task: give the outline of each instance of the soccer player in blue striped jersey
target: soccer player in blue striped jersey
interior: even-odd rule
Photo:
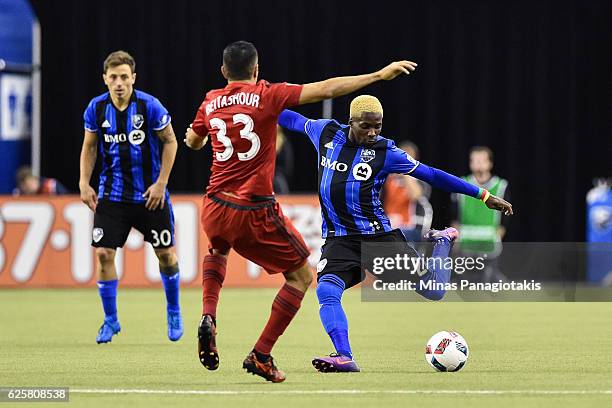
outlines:
[[[175,158],[177,145],[169,113],[157,98],[132,88],[136,78],[134,59],[126,51],[116,51],[107,56],[103,66],[103,78],[109,91],[92,99],[84,113],[84,138],[80,161],[80,192],[82,201],[95,213],[92,235],[92,244],[96,249],[99,294],[101,298],[105,317],[96,339],[97,343],[108,343],[120,330],[116,303],[118,280],[114,262],[117,246],[122,248],[132,227],[141,232],[147,242],[151,243],[159,262],[161,278],[166,295],[167,309],[168,336],[171,341],[177,341],[184,334],[179,302],[179,271],[177,258],[174,249],[174,218],[168,191],[166,187]],[[90,185],[90,181],[98,150],[102,157],[102,167],[97,195]]]
[[[363,94],[351,101],[349,125],[344,125],[332,120],[310,120],[295,112],[286,110],[279,116],[279,123],[282,127],[308,135],[318,152],[318,163],[319,197],[323,220],[322,233],[326,241],[322,249],[321,259],[317,267],[318,276],[317,295],[320,306],[320,317],[337,353],[313,359],[312,363],[317,370],[324,372],[351,372],[360,370],[353,357],[348,337],[348,323],[341,302],[343,291],[362,281],[361,242],[407,242],[400,231],[392,228],[379,199],[381,188],[390,173],[408,174],[446,191],[463,194],[482,200],[489,208],[498,210],[508,215],[512,214],[511,204],[457,177],[419,162],[395,146],[394,142],[381,136],[383,109],[377,98]],[[441,231],[431,230],[425,237],[435,242],[432,258],[446,258],[458,233],[453,227]],[[431,262],[420,280],[448,283],[450,279],[450,271],[444,262]],[[432,300],[440,300],[444,295],[444,290],[417,290],[420,295]],[[407,245],[406,249],[414,256],[419,256],[412,246]]]

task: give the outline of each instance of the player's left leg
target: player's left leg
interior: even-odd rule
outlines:
[[[207,370],[214,370],[218,369],[220,362],[219,354],[216,344],[216,328],[217,322],[216,317],[219,298],[226,272],[227,258],[229,254],[229,250],[220,250],[213,248],[209,248],[209,255],[205,256],[203,263],[202,290],[202,316],[198,328],[198,355],[201,363]]]
[[[160,273],[167,301],[167,336],[172,341],[178,341],[183,334],[183,325],[179,302],[180,275],[178,261],[174,248],[174,218],[171,200],[167,199],[165,207],[154,210],[148,210],[143,204],[133,208],[133,226],[144,235],[144,239],[152,245],[159,262]]]
[[[220,357],[216,339],[217,329],[217,308],[226,273],[227,261],[234,235],[241,234],[244,212],[224,204],[222,200],[215,197],[204,196],[201,218],[202,227],[209,240],[209,254],[205,256],[203,261],[202,288],[202,315],[198,327],[198,359],[205,368],[212,371],[217,370],[220,364]]]
[[[427,261],[427,272],[419,278],[422,281],[433,281],[439,284],[446,284],[450,282],[451,269],[447,267],[445,260],[448,256],[452,247],[452,244],[459,235],[458,229],[450,227],[443,230],[431,230],[425,234],[425,238],[435,243],[431,258]],[[441,300],[446,292],[442,289],[435,288],[431,289],[416,290],[420,295],[431,300]]]
[[[167,301],[167,320],[168,338],[172,341],[177,341],[183,336],[183,325],[179,301],[180,275],[177,257],[173,247],[168,248],[163,248],[155,249],[155,253],[159,261],[160,273]]]

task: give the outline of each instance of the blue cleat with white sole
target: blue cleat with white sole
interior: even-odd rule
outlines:
[[[183,323],[181,314],[180,310],[174,311],[168,310],[167,313],[168,339],[172,341],[178,341],[182,337],[183,333]]]
[[[121,327],[118,320],[111,320],[105,318],[104,322],[100,328],[97,336],[96,340],[98,344],[111,342],[113,336],[117,334],[121,331]]]

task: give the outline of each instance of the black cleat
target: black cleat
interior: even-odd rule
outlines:
[[[216,347],[216,326],[210,315],[203,315],[198,328],[198,352],[199,360],[206,369],[211,370],[216,370],[219,366],[219,358],[218,351]]]

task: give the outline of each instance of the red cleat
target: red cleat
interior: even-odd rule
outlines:
[[[259,361],[255,353],[251,351],[243,363],[243,368],[248,372],[254,375],[258,375],[269,381],[276,383],[279,383],[284,381],[286,377],[283,371],[279,370],[274,364],[272,356],[269,361],[265,363]]]

